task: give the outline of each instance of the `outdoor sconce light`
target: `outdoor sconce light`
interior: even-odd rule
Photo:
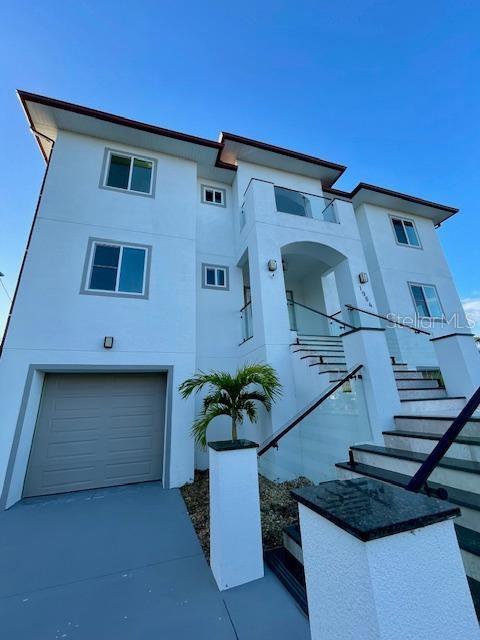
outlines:
[[[368,282],[368,274],[364,272],[361,272],[358,276],[359,280],[361,284],[364,284]]]
[[[274,259],[270,259],[267,264],[269,272],[275,272],[277,269],[277,261]]]
[[[103,345],[105,349],[111,349],[113,346],[114,338],[111,336],[105,336]]]

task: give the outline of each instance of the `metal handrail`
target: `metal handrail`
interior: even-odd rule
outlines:
[[[250,300],[240,309],[239,313],[242,313],[250,304],[251,306],[251,300]]]
[[[471,397],[439,441],[435,447],[411,479],[406,488],[411,491],[419,493],[427,483],[428,479],[440,462],[463,428],[480,404],[480,386]],[[445,490],[441,497],[448,497]]]
[[[422,329],[416,328],[418,327],[413,327],[405,323],[400,322],[387,317],[380,314],[374,313],[364,309],[359,308],[347,303],[346,308],[350,310],[355,310],[366,314],[372,316],[379,318],[397,325],[408,329],[417,333],[421,333],[427,335],[431,335],[431,333]]]
[[[337,319],[332,316],[326,314],[296,301],[292,300],[287,300],[287,304],[297,305],[322,316],[339,324],[344,327],[348,327],[352,329],[356,329],[356,327],[346,322]]]
[[[303,409],[289,420],[285,425],[268,438],[260,445],[257,453],[259,457],[271,448],[278,446],[278,441],[302,421],[307,416],[332,395],[336,391],[344,385],[347,381],[356,376],[358,372],[362,369],[363,365],[359,364],[350,369],[340,381],[333,383]]]

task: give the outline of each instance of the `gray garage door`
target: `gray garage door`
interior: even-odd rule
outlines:
[[[166,386],[166,375],[158,374],[47,374],[45,380],[24,489],[24,496],[34,496],[161,479],[162,473]]]

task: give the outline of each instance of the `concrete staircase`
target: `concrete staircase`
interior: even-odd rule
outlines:
[[[395,363],[393,367],[402,406],[402,413],[394,417],[395,429],[383,431],[383,445],[366,444],[352,446],[349,461],[336,463],[338,478],[345,479],[364,476],[405,487],[465,404],[466,398],[449,396],[438,380],[426,378],[424,372],[411,369],[405,364]],[[447,490],[449,501],[460,506],[462,514],[456,521],[455,529],[474,603],[480,620],[480,415],[469,421],[431,476],[429,486],[434,489],[443,488]],[[283,547],[267,551],[266,560],[273,570],[290,591],[306,613],[307,609],[300,531],[297,524],[284,529]],[[303,336],[298,345],[291,347],[310,365],[318,368],[319,373],[328,374],[330,381],[341,379],[342,370],[326,368],[346,364],[340,339],[313,338],[308,343]]]

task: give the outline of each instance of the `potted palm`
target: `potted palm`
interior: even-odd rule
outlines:
[[[281,386],[275,370],[267,364],[249,364],[240,368],[233,374],[226,372],[198,373],[180,385],[179,390],[184,399],[207,387],[200,414],[195,420],[192,429],[195,440],[202,447],[206,447],[208,426],[217,416],[229,416],[231,420],[231,441],[209,442],[210,552],[210,565],[219,589],[224,590],[264,576],[258,477],[256,443],[238,439],[238,428],[247,417],[250,422],[257,422],[257,404],[263,405],[268,411],[280,393]]]
[[[238,428],[247,417],[251,423],[256,422],[258,416],[257,403],[262,404],[269,412],[273,403],[280,394],[281,390],[281,385],[274,369],[269,364],[258,364],[247,364],[240,368],[233,374],[223,371],[206,373],[200,372],[185,381],[180,385],[179,390],[183,398],[188,398],[192,393],[196,393],[206,387],[208,391],[203,400],[202,410],[193,423],[192,430],[196,443],[203,447],[207,446],[207,429],[213,418],[224,415],[231,417],[231,441],[238,441]]]

